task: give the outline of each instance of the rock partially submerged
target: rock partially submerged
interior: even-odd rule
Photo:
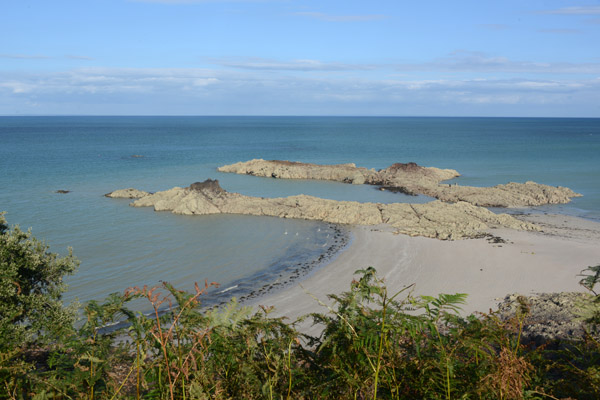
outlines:
[[[572,197],[582,196],[569,189],[562,187],[554,187],[533,182],[513,183],[491,187],[477,187],[443,184],[441,182],[461,176],[456,170],[420,166],[414,163],[397,163],[381,170],[368,169],[351,164],[322,165],[287,161],[256,159],[220,167],[217,171],[286,179],[304,179],[327,180],[356,184],[364,184],[377,185],[388,190],[393,189],[409,194],[423,194],[447,202],[467,202],[474,205],[488,207],[521,207],[568,203]]]
[[[126,189],[121,189],[105,194],[105,197],[114,198],[118,198],[137,199],[149,195],[149,192],[139,190],[132,188],[128,188]]]
[[[245,162],[239,162],[235,164],[219,167],[217,171],[285,179],[303,179],[328,180],[354,184],[367,184],[394,187],[404,186],[406,187],[433,184],[460,176],[456,170],[419,166],[415,163],[397,163],[383,170],[368,169],[363,167],[357,167],[352,163],[345,164],[325,165],[275,160],[269,161],[261,159],[255,159]]]
[[[506,208],[525,207],[553,204],[564,204],[570,202],[572,197],[579,197],[583,196],[565,187],[554,187],[529,181],[525,183],[517,183],[511,182],[507,184],[498,185],[491,187],[477,187],[453,185],[439,185],[434,188],[425,188],[421,193],[441,200],[447,202],[466,201],[472,204],[484,207],[502,207]]]
[[[409,204],[401,203],[387,204],[329,200],[303,195],[280,198],[262,198],[246,196],[236,193],[230,193],[221,188],[216,180],[209,180],[184,188],[177,187],[164,191],[141,196],[130,205],[137,207],[152,207],[157,211],[170,211],[177,214],[196,215],[221,214],[238,214],[314,220],[342,224],[371,225],[388,224],[396,228],[399,233],[415,236],[422,236],[441,239],[457,239],[478,237],[492,227],[505,227],[523,230],[537,230],[536,225],[518,220],[506,214],[495,214],[486,209],[464,202],[459,202],[452,204],[435,201],[424,204]]]

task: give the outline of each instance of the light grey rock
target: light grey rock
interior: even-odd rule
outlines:
[[[315,220],[339,224],[372,225],[387,224],[397,229],[399,233],[410,235],[452,240],[466,238],[478,237],[492,227],[504,227],[526,230],[537,230],[536,225],[518,220],[506,214],[495,214],[486,209],[464,202],[459,202],[452,204],[436,201],[424,204],[407,204],[401,203],[387,204],[329,200],[303,195],[280,198],[262,198],[246,196],[236,193],[230,193],[221,188],[217,181],[208,180],[185,188],[178,187],[144,196],[130,204],[136,207],[152,207],[157,211],[170,211],[177,214],[197,215],[220,214],[239,214]]]
[[[401,192],[426,195],[447,202],[466,202],[483,207],[521,207],[568,203],[572,197],[582,196],[567,188],[544,185],[533,182],[504,184],[491,187],[475,187],[440,183],[461,176],[456,170],[420,166],[414,163],[397,163],[379,171],[358,167],[353,164],[323,165],[285,161],[256,159],[220,167],[217,171],[285,179],[304,179],[329,180],[347,183],[376,185],[390,189],[396,188]]]
[[[121,189],[105,194],[106,197],[113,198],[121,198],[136,199],[141,198],[148,195],[150,193],[143,191],[142,191],[132,188],[128,188],[126,189]]]

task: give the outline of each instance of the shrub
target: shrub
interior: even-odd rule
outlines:
[[[0,352],[22,345],[28,346],[34,342],[40,344],[57,337],[65,329],[71,327],[75,316],[75,308],[64,308],[61,299],[62,293],[67,289],[62,277],[74,272],[78,266],[78,261],[74,258],[70,248],[68,255],[64,257],[48,252],[48,246],[34,238],[29,231],[24,233],[17,225],[11,229],[7,225],[4,213],[0,213]]]

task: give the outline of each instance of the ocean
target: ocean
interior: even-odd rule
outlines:
[[[225,190],[254,196],[277,197],[304,194],[333,199],[366,202],[425,202],[432,199],[379,191],[372,187],[329,182],[291,181],[218,173],[217,166],[258,158],[328,164],[352,162],[359,166],[380,169],[397,162],[415,162],[420,165],[457,169],[461,174],[459,184],[481,186],[530,180],[556,186],[566,186],[584,195],[565,205],[538,207],[531,212],[563,213],[600,221],[600,119],[474,118],[308,117],[56,117],[0,117],[0,211],[6,211],[9,224],[31,229],[35,237],[45,240],[51,251],[65,254],[69,245],[82,263],[78,272],[67,280],[70,287],[64,300],[101,300],[111,292],[121,292],[130,286],[154,285],[166,280],[181,289],[191,289],[194,282],[215,281],[221,284],[207,304],[231,296],[243,297],[286,284],[329,262],[349,241],[345,229],[320,222],[230,215],[181,216],[128,206],[129,200],[109,199],[102,195],[117,189],[133,187],[151,192],[217,178]]]

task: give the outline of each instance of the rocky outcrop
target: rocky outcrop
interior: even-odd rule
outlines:
[[[441,239],[459,239],[479,236],[491,227],[499,226],[524,230],[537,230],[535,225],[518,220],[506,214],[495,214],[486,209],[464,202],[459,202],[452,204],[435,201],[425,204],[406,204],[402,203],[386,204],[328,200],[304,195],[281,198],[261,198],[246,196],[236,193],[230,193],[221,188],[217,181],[208,180],[185,188],[176,187],[169,190],[142,196],[131,204],[136,207],[152,207],[157,211],[170,211],[177,214],[197,215],[220,214],[239,214],[313,220],[342,224],[369,225],[390,224],[400,233],[415,236],[422,236]]]
[[[460,175],[456,170],[442,169],[431,167],[423,167],[413,163],[402,164],[398,163],[379,171],[362,167],[356,167],[354,163],[330,165],[323,165],[277,160],[270,161],[259,159],[255,159],[245,162],[239,162],[235,164],[219,167],[217,171],[285,179],[303,179],[328,180],[354,184],[368,184],[384,186],[406,186],[411,184],[418,185],[436,184],[441,181],[451,179]]]
[[[423,194],[447,202],[467,202],[474,205],[489,207],[520,207],[568,203],[572,197],[582,196],[567,188],[544,185],[533,182],[513,183],[491,187],[476,187],[444,184],[440,182],[461,176],[456,170],[420,166],[414,163],[398,163],[380,171],[358,167],[353,164],[322,165],[285,161],[255,159],[221,167],[217,171],[286,179],[306,179],[329,180],[347,183],[377,185],[383,188],[409,194]]]
[[[562,187],[554,187],[529,181],[525,183],[511,183],[489,187],[476,187],[453,185],[437,185],[436,187],[424,188],[421,193],[438,199],[447,202],[465,201],[475,205],[486,207],[505,207],[503,208],[536,206],[550,204],[562,204],[570,202],[571,198],[582,196],[568,188]]]
[[[143,197],[150,194],[148,192],[142,191],[132,188],[129,188],[125,189],[121,189],[105,194],[105,197],[114,198],[120,198],[135,199]]]
[[[543,293],[525,297],[517,294],[508,295],[498,306],[498,313],[501,318],[506,320],[515,316],[518,309],[524,305],[527,311],[523,326],[523,337],[525,341],[532,341],[538,345],[556,340],[577,340],[582,338],[585,333],[586,325],[580,315],[584,312],[585,306],[593,301],[593,296],[587,293],[568,292],[560,293]]]

